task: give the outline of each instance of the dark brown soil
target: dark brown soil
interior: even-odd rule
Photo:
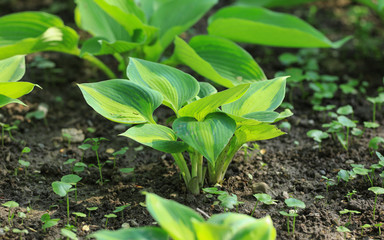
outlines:
[[[81,240],[94,231],[105,228],[106,214],[112,213],[115,208],[127,204],[131,205],[115,218],[109,219],[107,229],[118,229],[124,224],[134,227],[152,225],[154,221],[142,204],[146,200],[141,191],[153,192],[165,198],[175,200],[194,209],[198,208],[209,215],[224,212],[223,208],[213,204],[215,200],[203,194],[195,196],[188,193],[170,155],[162,153],[147,147],[142,148],[135,142],[118,135],[128,127],[110,122],[97,114],[87,105],[75,83],[104,80],[104,76],[87,64],[72,56],[51,53],[42,55],[54,61],[61,72],[55,72],[29,68],[24,80],[40,84],[44,90],[36,89],[22,99],[29,107],[11,104],[0,109],[0,122],[9,124],[19,119],[20,125],[11,133],[16,140],[11,140],[6,132],[5,146],[0,146],[0,204],[13,200],[21,205],[12,212],[24,212],[28,217],[22,222],[16,213],[12,228],[27,229],[29,233],[24,239],[60,239],[60,229],[67,223],[66,201],[53,192],[51,183],[72,172],[70,166],[62,164],[70,158],[81,159],[83,152],[78,147],[81,143],[69,143],[62,139],[61,129],[74,128],[82,131],[86,137],[104,137],[110,140],[102,143],[99,151],[101,161],[105,162],[112,157],[111,152],[129,146],[128,152],[117,161],[117,168],[108,162],[103,169],[103,177],[109,181],[103,185],[95,184],[99,177],[97,168],[88,168],[79,174],[83,178],[78,185],[78,202],[71,193],[70,211],[88,213],[87,207],[98,206],[97,210],[92,212],[90,217],[77,219],[77,235]],[[377,199],[376,219],[372,219],[374,194],[368,190],[370,184],[362,175],[347,183],[342,182],[326,191],[326,184],[322,176],[335,179],[340,169],[351,170],[350,163],[363,164],[367,167],[379,160],[368,148],[368,141],[375,136],[384,137],[384,120],[383,109],[378,110],[377,119],[381,126],[374,130],[367,129],[361,138],[353,137],[347,152],[338,142],[330,139],[324,141],[320,149],[316,148],[317,144],[305,135],[309,129],[321,129],[321,125],[331,119],[323,120],[323,115],[313,111],[308,100],[303,100],[299,94],[294,94],[294,116],[287,120],[293,126],[287,135],[271,140],[258,142],[261,150],[249,151],[247,158],[242,151],[237,154],[229,168],[222,189],[238,196],[239,201],[244,202],[239,207],[239,213],[250,214],[256,202],[253,186],[264,182],[267,186],[267,191],[278,203],[270,206],[259,204],[254,215],[257,219],[270,214],[278,233],[278,239],[343,239],[344,234],[336,232],[336,227],[346,225],[349,216],[338,213],[344,209],[356,210],[362,213],[352,215],[351,224],[347,227],[352,231],[346,234],[348,239],[384,239],[375,227],[366,229],[362,236],[361,225],[384,222],[384,201],[382,196]],[[358,42],[337,50],[320,50],[323,57],[320,62],[322,74],[335,74],[341,77],[347,75],[369,81],[368,95],[373,96],[381,83],[383,58],[355,51]],[[327,104],[339,106],[351,104],[355,110],[354,119],[359,121],[358,127],[362,128],[362,122],[371,120],[371,106],[363,95],[343,96],[338,92],[335,98],[327,100]],[[278,55],[287,49],[282,49],[246,46],[251,53],[257,54],[257,59],[270,78],[283,67],[277,61]],[[295,236],[288,235],[285,218],[278,213],[283,210],[288,211],[283,201],[289,196],[305,201],[306,208],[298,211]],[[0,205],[0,239],[18,239],[18,234],[5,231],[9,209]],[[40,103],[46,103],[49,109],[46,126],[43,120],[25,119],[26,113],[36,110]],[[58,225],[43,231],[40,217],[47,212],[51,217],[61,219]],[[32,164],[27,170],[18,165],[20,153],[24,146],[31,148],[31,152],[22,157]],[[327,14],[333,10],[345,11],[343,6],[319,6],[319,14]],[[95,154],[88,149],[83,157],[86,164],[97,164]],[[162,122],[171,115],[167,108],[161,108],[155,112]],[[134,168],[134,173],[122,174],[118,168]],[[349,202],[345,196],[353,190],[358,191]],[[376,178],[375,185],[380,186],[383,179]],[[325,199],[315,200],[317,195],[323,195]],[[87,131],[89,127],[96,129],[94,133]],[[27,213],[27,207],[32,208],[31,212]],[[352,31],[344,24],[348,33]],[[18,175],[13,174],[18,167]],[[70,223],[75,224],[73,216]],[[379,151],[384,152],[382,146]]]

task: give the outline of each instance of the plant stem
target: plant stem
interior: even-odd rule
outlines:
[[[174,159],[176,164],[180,170],[185,183],[187,186],[191,179],[191,175],[189,169],[183,156],[182,153],[174,153],[170,154],[172,155]]]
[[[294,216],[293,219],[292,234],[294,235],[295,229],[295,222],[296,216]],[[295,210],[296,210],[296,209],[295,208]]]
[[[100,69],[102,71],[110,78],[117,78],[116,76],[110,68],[104,64],[104,63],[94,56],[90,54],[87,53],[83,55],[82,58],[90,62]]]
[[[70,216],[69,211],[69,195],[67,192],[67,225],[69,225],[69,220]]]
[[[257,206],[259,201],[257,201],[253,210],[251,214],[251,217],[253,217],[253,215]]]
[[[95,152],[98,164],[100,178],[100,182],[102,186],[103,185],[102,170],[102,166],[101,166],[98,154],[98,153],[97,149]]]
[[[348,152],[348,147],[349,143],[348,145],[349,133],[349,127],[347,127],[346,138],[346,149]]]
[[[287,228],[289,234],[290,232],[289,221],[289,217],[287,217]]]
[[[375,122],[376,108],[376,101],[373,105],[373,122]]]
[[[2,146],[4,146],[4,126],[1,125],[2,129]]]
[[[376,206],[377,198],[377,194],[375,194],[375,200],[374,204],[373,217],[373,221],[375,218],[375,214]]]

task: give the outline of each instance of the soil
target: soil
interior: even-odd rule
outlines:
[[[156,224],[143,205],[145,201],[142,191],[153,192],[165,198],[174,200],[195,209],[199,209],[209,215],[225,212],[223,208],[214,204],[215,199],[202,194],[196,196],[188,193],[170,155],[140,145],[124,137],[117,136],[128,127],[107,121],[91,109],[85,102],[76,83],[104,80],[105,76],[94,68],[74,57],[55,53],[38,54],[55,62],[58,70],[43,70],[27,66],[27,73],[23,80],[39,84],[43,89],[36,89],[22,99],[29,107],[11,104],[0,109],[0,122],[11,124],[16,120],[21,121],[17,129],[12,131],[13,140],[6,131],[4,146],[0,146],[0,202],[17,201],[21,207],[11,210],[15,213],[23,212],[28,216],[23,220],[16,215],[13,220],[13,228],[26,229],[30,232],[24,239],[60,239],[60,230],[67,222],[66,201],[54,193],[51,186],[52,182],[59,181],[62,176],[72,173],[70,165],[63,163],[69,159],[83,160],[87,164],[97,164],[95,153],[90,150],[82,151],[77,147],[82,143],[73,141],[69,144],[62,136],[62,129],[73,128],[81,131],[85,138],[104,137],[110,140],[102,142],[99,151],[101,162],[111,160],[112,152],[128,146],[130,150],[117,160],[115,169],[112,163],[106,163],[103,168],[103,178],[109,180],[103,185],[96,184],[99,177],[98,168],[90,167],[78,174],[82,179],[78,185],[78,200],[71,193],[70,202],[70,212],[88,213],[87,207],[98,207],[89,217],[76,219],[72,215],[71,222],[77,229],[77,235],[81,240],[93,232],[105,228],[105,216],[120,206],[130,204],[119,217],[108,220],[108,229],[117,229],[126,226],[136,227]],[[331,120],[318,112],[314,112],[308,99],[303,99],[299,92],[294,92],[294,115],[287,120],[292,127],[288,134],[272,140],[258,142],[260,150],[249,150],[247,156],[240,150],[230,165],[221,189],[237,195],[241,203],[238,212],[250,215],[257,201],[253,196],[256,185],[267,185],[264,190],[278,201],[276,205],[259,204],[253,216],[257,218],[270,215],[277,230],[278,239],[344,239],[344,234],[337,232],[336,227],[348,224],[348,216],[338,213],[344,209],[357,210],[361,214],[353,214],[349,228],[351,232],[345,234],[347,239],[384,239],[383,234],[379,236],[379,229],[374,227],[361,231],[361,225],[384,222],[384,201],[382,196],[378,198],[375,220],[371,219],[375,195],[368,190],[371,183],[361,176],[346,183],[342,181],[327,190],[323,176],[335,179],[340,169],[352,170],[351,163],[363,164],[367,167],[379,161],[368,147],[369,140],[376,136],[384,137],[384,120],[383,109],[378,109],[377,120],[381,127],[374,129],[366,129],[362,137],[352,137],[348,151],[344,150],[337,140],[326,139],[319,149],[316,143],[306,136],[306,132],[312,129],[321,129],[322,124]],[[355,41],[338,50],[321,50],[320,70],[322,74],[337,75],[345,82],[345,75],[368,81],[367,96],[374,96],[383,76],[382,68],[383,58],[369,52],[373,50],[356,51],[359,41]],[[372,119],[371,105],[362,94],[345,96],[338,92],[334,98],[327,99],[325,103],[340,106],[351,104],[355,112],[353,118],[359,122],[358,126],[362,129],[362,122]],[[284,51],[295,52],[298,50],[249,46],[245,46],[256,58],[269,77],[284,68],[276,59]],[[285,219],[278,211],[289,211],[283,201],[290,196],[304,201],[307,208],[298,210],[294,237],[288,234]],[[333,16],[328,25],[319,20],[315,26],[326,32],[336,25],[343,26],[342,31],[330,33],[334,38],[353,33],[354,27]],[[318,4],[318,19],[327,19],[328,15],[338,12],[345,17],[348,5]],[[18,235],[6,230],[9,209],[0,205],[0,239],[18,239]],[[26,118],[26,114],[37,109],[40,102],[48,105],[46,121]],[[60,220],[58,225],[43,231],[40,217],[46,213]],[[26,145],[32,150],[21,157],[32,164],[26,169],[18,164],[20,153]],[[166,108],[160,108],[154,113],[160,121],[165,121],[172,113]],[[119,168],[135,168],[133,173],[120,173]],[[353,190],[357,191],[349,201],[345,195]],[[377,177],[374,184],[381,186],[382,179]],[[304,11],[303,7],[295,12],[299,17]],[[29,55],[28,62],[32,61],[34,55]],[[311,95],[311,90],[306,87],[306,91]],[[321,194],[325,199],[316,199]],[[378,27],[382,27],[382,23],[378,21]],[[384,148],[378,149],[384,154]],[[90,133],[89,128],[96,130]],[[32,210],[27,212],[27,206]]]

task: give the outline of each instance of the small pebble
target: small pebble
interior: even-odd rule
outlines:
[[[262,182],[260,182],[252,184],[252,190],[253,194],[260,193],[267,193],[267,191],[269,188],[269,187],[266,183]]]
[[[346,164],[353,164],[354,162],[354,160],[350,159],[346,161]]]
[[[319,173],[322,175],[326,175],[326,172],[323,170],[319,170]]]
[[[283,191],[282,195],[284,199],[286,199],[290,198],[289,194],[287,193],[289,192]]]
[[[38,143],[38,147],[42,149],[46,148],[44,147],[46,146],[42,143]]]
[[[121,124],[116,125],[114,126],[114,130],[121,132],[125,131],[127,129],[127,125]]]

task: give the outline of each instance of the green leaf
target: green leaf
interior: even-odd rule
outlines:
[[[256,0],[258,1],[252,0],[238,0],[237,2],[236,0],[236,5],[245,6],[263,6],[268,8],[271,7],[275,7],[290,6],[302,4],[304,3],[316,1],[317,0],[288,0],[290,1],[282,0]]]
[[[177,137],[175,133],[172,129],[165,126],[154,124],[145,124],[141,125],[134,126],[130,128],[125,132],[119,135],[130,138],[140,143],[153,148],[160,151],[171,153],[181,152],[185,151],[188,146],[183,142],[177,141]]]
[[[210,24],[208,28],[209,34],[226,38],[237,42],[241,42],[283,47],[327,47],[338,48],[351,38],[347,37],[337,42],[332,42],[328,39],[320,32],[302,20],[292,15],[274,12],[263,8],[255,7],[246,7],[236,6],[223,8],[214,14],[209,20]]]
[[[177,113],[180,108],[188,101],[197,96],[199,89],[199,84],[192,76],[172,67],[167,66],[162,64],[156,63],[134,58],[130,58],[130,62],[127,68],[127,73],[128,77],[131,81],[140,85],[149,87],[159,92],[163,95],[163,104],[172,108]]]
[[[72,240],[78,240],[78,237],[77,239],[76,233],[75,233],[70,230],[63,228],[61,230],[61,234],[66,237],[71,239]]]
[[[78,39],[79,38],[76,32],[71,28],[65,26],[60,18],[50,14],[42,12],[22,12],[6,15],[0,18],[0,59],[3,59],[11,57],[15,55],[23,55],[36,52],[47,51],[55,51],[78,55],[79,51],[77,47]]]
[[[4,203],[1,205],[9,208],[12,208],[19,207],[19,204],[17,202],[13,201],[9,201]]]
[[[240,146],[245,143],[250,141],[254,141],[265,140],[277,137],[286,134],[276,127],[277,126],[267,124],[265,123],[260,123],[262,124],[255,125],[251,124],[247,125],[242,125],[238,127],[235,133],[235,135]]]
[[[239,99],[231,103],[222,106],[222,110],[227,113],[238,116],[243,116],[250,113],[261,111],[272,111],[276,109],[282,102],[285,96],[285,91],[286,77],[280,77],[270,80],[262,81],[251,84],[247,92]]]
[[[21,79],[23,76],[25,72],[25,59],[24,55],[19,55],[17,56],[11,57],[6,59],[0,60],[0,82],[15,82]]]
[[[207,222],[207,224],[211,224],[217,226],[223,226],[227,229],[226,233],[226,238],[211,238],[216,240],[223,239],[232,239],[253,240],[257,239],[264,240],[272,240],[276,239],[276,230],[273,226],[272,219],[268,216],[260,219],[256,219],[252,217],[246,215],[233,213],[222,213],[224,214],[213,215]],[[208,231],[211,231],[211,234],[214,235],[222,236],[223,234],[215,231],[218,229],[207,227]],[[205,239],[203,233],[198,232],[199,236],[203,237],[197,239]],[[201,227],[196,229],[201,229]],[[200,223],[197,224],[201,225]]]
[[[202,35],[193,37],[190,41],[189,45],[180,38],[175,38],[175,44],[174,57],[180,62],[188,66],[201,75],[211,80],[216,83],[229,88],[239,84],[258,81],[267,79],[263,71],[255,61],[251,55],[238,45],[229,40],[213,36]]]
[[[158,223],[173,239],[178,240],[195,240],[196,238],[193,225],[193,221],[201,222],[205,221],[201,216],[191,209],[174,201],[164,199],[154,194],[148,193],[146,195],[146,201],[147,209],[153,217]]]
[[[337,121],[343,125],[343,126],[347,127],[352,128],[356,127],[356,125],[353,121],[348,118],[344,116],[339,116],[337,119]]]
[[[217,89],[209,83],[205,82],[199,82],[200,88],[198,95],[199,98],[203,98],[213,94],[217,93]]]
[[[144,0],[143,3],[147,5],[147,13],[151,12],[151,14],[147,16],[149,20],[149,24],[158,28],[159,32],[158,40],[153,45],[147,46],[143,49],[146,55],[146,59],[156,61],[177,35],[181,34],[192,26],[209,11],[210,8],[218,2],[217,0],[170,0],[166,1],[162,0]]]
[[[68,174],[70,175],[66,175],[61,178],[61,182],[63,182],[71,184],[75,184],[81,180],[82,178],[77,175],[73,174]]]
[[[142,227],[138,228],[134,228],[122,229],[115,231],[101,230],[94,233],[90,235],[98,240],[119,240],[123,239],[138,240],[168,240],[169,238],[167,233],[163,230],[157,227]]]
[[[54,192],[58,195],[62,197],[66,196],[69,191],[72,187],[72,185],[68,183],[56,181],[52,183],[52,187]]]
[[[90,83],[78,84],[87,103],[97,112],[111,121],[128,124],[143,123],[148,122],[155,123],[152,116],[153,111],[160,106],[163,98],[159,92],[158,92],[123,79],[114,79],[95,83]]]
[[[351,105],[347,105],[345,106],[339,107],[337,110],[337,114],[344,115],[348,115],[353,113],[353,109]]]
[[[222,105],[230,103],[237,100],[249,89],[250,85],[248,84],[243,84],[211,95],[193,102],[185,106],[179,111],[179,115],[185,117],[193,117],[200,121],[200,120],[204,119],[207,114],[217,111],[218,107],[222,106]]]
[[[323,139],[325,139],[329,137],[329,134],[320,130],[314,129],[312,130],[311,130],[307,132],[307,136],[313,139],[317,142],[321,143]]]
[[[195,119],[188,117],[177,118],[173,124],[173,128],[178,136],[189,145],[195,149],[205,157],[214,166],[217,158],[229,141],[235,131],[236,127],[235,121],[223,113],[211,113],[202,121],[196,121]]]
[[[384,188],[378,187],[371,187],[367,190],[369,190],[373,192],[377,195],[379,195],[384,194]]]
[[[111,42],[100,37],[94,37],[85,41],[81,49],[80,56],[82,56],[88,53],[94,55],[102,55],[127,52],[139,46],[141,44],[137,43],[118,40]]]
[[[384,138],[380,137],[377,136],[377,137],[372,138],[369,142],[369,148],[371,148],[375,150],[377,150],[379,147],[380,142],[382,144],[384,144]]]
[[[285,201],[284,201],[288,207],[300,208],[304,209],[306,207],[305,203],[300,200],[293,198],[287,198],[289,199],[285,199]]]
[[[0,95],[0,108],[8,104],[12,103],[16,103],[26,106],[23,102],[17,99],[10,98],[1,94]]]
[[[31,83],[25,82],[0,82],[0,94],[6,96],[10,98],[18,98],[22,96],[31,92],[36,85]]]

